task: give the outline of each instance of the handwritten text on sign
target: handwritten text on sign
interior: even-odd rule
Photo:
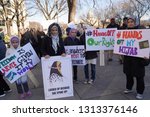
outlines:
[[[149,45],[150,41],[149,38],[150,30],[146,29],[141,30],[137,29],[138,30],[118,30],[116,34],[116,38],[115,43],[114,53],[125,55],[131,56],[142,57],[142,58],[145,57],[149,57],[149,51],[150,53]]]
[[[114,29],[110,28],[112,29],[87,29],[86,32],[86,51],[99,50],[113,50],[114,45],[114,41],[116,29],[112,28]]]
[[[85,65],[85,55],[84,57],[85,50],[83,45],[79,45],[81,46],[65,46],[65,50],[67,55],[71,55],[72,63],[74,65]]]
[[[32,47],[30,43],[27,44],[23,47],[17,50],[16,51],[16,52],[12,54],[0,61],[0,71],[5,74],[5,76],[10,82],[11,83],[12,83],[18,79],[18,78],[22,76],[30,69],[39,62],[39,59]]]

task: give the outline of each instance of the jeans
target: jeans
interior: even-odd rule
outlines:
[[[96,69],[96,65],[94,64],[90,64],[91,66],[91,80],[95,81],[93,80],[95,80]],[[86,64],[84,67],[84,71],[86,80],[89,80],[89,64]]]
[[[25,91],[27,93],[29,90],[28,83],[26,82],[19,84],[16,83],[16,87],[17,87],[18,94],[23,94]]]

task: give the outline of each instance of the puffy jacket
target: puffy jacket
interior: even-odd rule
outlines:
[[[0,59],[1,61],[4,57],[5,58],[6,51],[6,47],[2,39],[0,39]]]

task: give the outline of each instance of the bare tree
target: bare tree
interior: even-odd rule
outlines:
[[[7,31],[7,33],[10,37],[11,34],[10,27],[12,21],[14,17],[13,15],[11,18],[8,18],[8,16],[10,11],[9,6],[10,8],[10,1],[6,0],[8,1],[4,0],[0,0],[0,6],[2,7],[2,11],[0,11],[1,15],[1,18],[5,23]]]
[[[96,26],[97,21],[98,22],[96,17],[94,17],[94,15],[90,10],[88,13],[81,16],[80,18],[82,22],[82,23],[87,24],[91,26]]]
[[[7,33],[10,37],[11,33],[11,29],[10,28],[12,24],[12,22],[15,22],[17,26],[18,34],[19,36],[20,32],[20,29],[21,25],[23,29],[24,27],[24,23],[26,19],[26,17],[31,15],[32,14],[27,14],[27,11],[33,8],[34,7],[31,7],[25,8],[25,1],[27,2],[28,0],[11,0],[11,2],[10,3],[6,5],[6,3],[2,0],[0,0],[0,5],[2,6],[3,10],[1,17],[2,17],[6,24],[7,29]]]
[[[46,20],[52,20],[57,18],[59,13],[60,15],[60,16],[65,14],[67,9],[67,7],[66,0],[31,0],[35,5],[36,6],[35,8],[42,13]]]
[[[131,2],[133,6],[135,9],[134,15],[135,14],[137,16],[139,25],[140,25],[140,20],[150,9],[150,0],[131,0]]]
[[[69,11],[68,16],[68,23],[72,21],[75,21],[76,9],[77,0],[67,0],[68,8],[68,13]]]

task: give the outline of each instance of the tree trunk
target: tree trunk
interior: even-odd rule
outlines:
[[[74,22],[75,21],[76,7],[77,0],[67,0],[69,13],[68,14],[68,23],[72,21]]]
[[[6,24],[7,31],[7,35],[10,36],[11,36],[10,24],[9,21],[6,21],[5,25]]]

